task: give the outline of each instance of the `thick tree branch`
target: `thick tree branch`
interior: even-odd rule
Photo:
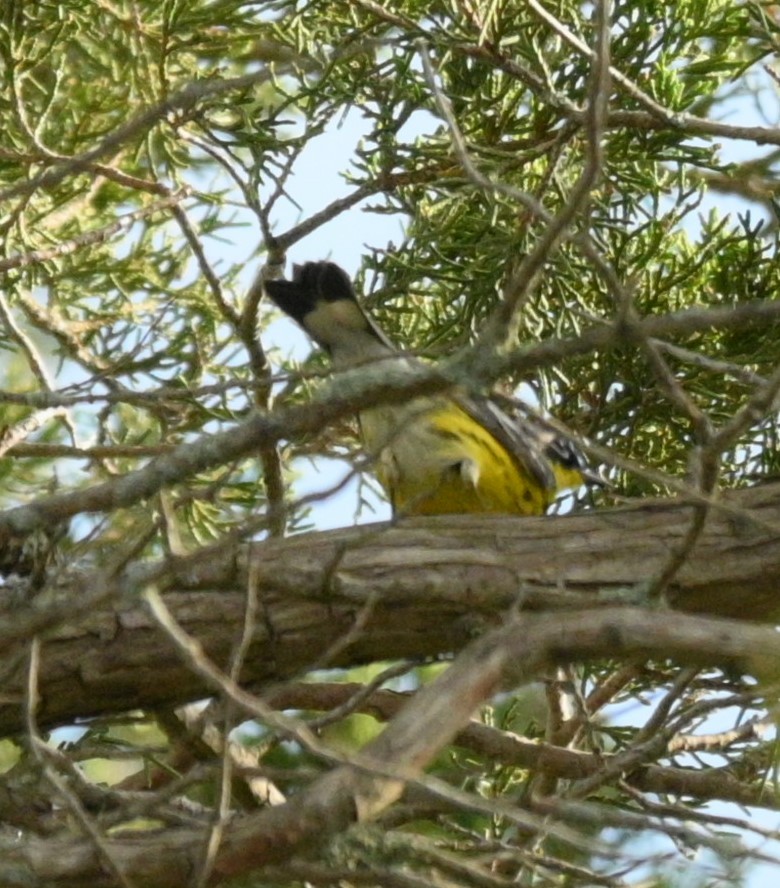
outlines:
[[[678,501],[658,500],[621,508],[561,517],[527,518],[476,516],[407,520],[398,526],[378,525],[296,537],[236,548],[212,549],[170,563],[162,574],[158,566],[137,566],[103,595],[98,575],[80,575],[64,583],[51,600],[40,598],[0,619],[5,698],[0,705],[0,730],[6,734],[23,726],[20,702],[24,679],[13,642],[49,627],[41,658],[39,722],[43,727],[90,715],[183,702],[213,691],[186,666],[136,595],[150,581],[167,584],[166,602],[178,621],[222,668],[229,662],[232,646],[243,630],[249,552],[261,616],[242,675],[245,683],[267,683],[297,675],[317,665],[345,666],[382,659],[434,657],[460,649],[474,633],[501,618],[507,609],[562,610],[586,606],[599,610],[618,602],[642,600],[643,581],[653,577],[687,530],[691,506]],[[780,566],[780,485],[772,484],[728,496],[729,509],[711,511],[703,533],[667,592],[670,603],[679,610],[744,620],[774,620],[780,612],[777,594]],[[86,597],[95,602],[83,617],[67,619]],[[725,632],[758,632],[754,639],[769,638],[758,629],[724,624]],[[348,647],[338,643],[360,620],[363,626]],[[760,652],[761,648],[745,636],[741,652]],[[338,651],[331,663],[318,662],[329,651]],[[739,656],[723,647],[724,663]],[[608,643],[600,655],[615,654]]]
[[[374,818],[400,797],[408,783],[421,781],[427,790],[452,802],[467,804],[460,793],[431,778],[421,778],[422,769],[470,718],[471,713],[505,683],[529,680],[556,664],[608,655],[617,659],[638,656],[672,657],[688,663],[743,662],[748,650],[759,673],[776,672],[780,667],[780,636],[772,629],[683,614],[671,621],[665,613],[634,608],[612,608],[563,614],[523,615],[472,643],[441,677],[421,690],[395,717],[386,730],[352,761],[328,773],[285,804],[234,820],[226,827],[224,839],[214,865],[214,882],[283,860],[322,844],[354,823]],[[192,872],[201,849],[202,835],[198,830],[184,829],[129,838],[113,837],[104,840],[104,849],[124,872],[132,872],[137,883],[151,886],[179,885],[182,872]],[[109,885],[93,844],[87,841],[30,838],[1,845],[0,882],[10,871],[46,882],[72,883],[79,878],[95,886]],[[514,806],[495,802],[495,808],[530,829],[540,828],[565,836],[566,831],[522,812]]]

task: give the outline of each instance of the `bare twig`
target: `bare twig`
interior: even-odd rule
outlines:
[[[669,753],[696,751],[721,751],[733,745],[754,739],[761,739],[768,731],[774,723],[773,718],[768,716],[757,716],[733,729],[710,734],[698,735],[685,734],[674,737],[668,744]]]
[[[382,685],[390,679],[406,674],[415,667],[411,663],[401,662],[390,666],[384,669],[369,682],[364,685],[351,685],[352,693],[337,705],[331,708],[326,715],[309,721],[309,725],[314,729],[320,730],[329,724],[336,722],[357,711],[371,710],[370,701]],[[394,694],[395,700],[403,702],[403,695]],[[286,690],[282,689],[279,694],[284,695]],[[344,687],[343,683],[340,687]]]
[[[595,774],[574,783],[566,794],[570,798],[585,798],[609,781],[634,770],[641,764],[657,759],[666,748],[672,732],[665,728],[669,713],[673,705],[678,702],[698,671],[689,667],[681,672],[656,707],[655,711],[636,734],[627,749],[611,757]]]
[[[25,438],[45,425],[50,419],[62,416],[65,412],[63,407],[54,407],[49,409],[38,410],[12,426],[4,428],[0,431],[0,458],[11,452],[16,456],[19,448],[25,448],[23,442]],[[81,450],[81,448],[64,447],[68,450]],[[27,445],[35,452],[37,445]]]
[[[196,888],[205,888],[209,881],[230,813],[231,787],[233,776],[233,753],[229,736],[238,713],[233,701],[228,700],[222,722],[222,738],[223,746],[220,773],[219,800],[204,849],[203,857],[195,883]],[[255,632],[259,608],[257,566],[250,566],[247,583],[244,618],[241,636],[232,657],[228,674],[229,680],[237,686]]]
[[[756,386],[766,383],[766,378],[750,370],[742,365],[727,361],[719,360],[698,352],[687,349],[659,339],[650,340],[660,351],[673,357],[682,362],[701,368],[710,372],[731,377],[747,385]]]

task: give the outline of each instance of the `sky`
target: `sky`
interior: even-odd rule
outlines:
[[[347,187],[339,175],[343,168],[340,158],[349,158],[364,131],[364,122],[353,108],[338,127],[333,126],[301,156],[289,185],[290,193],[303,209],[304,216],[346,193]],[[358,269],[366,245],[381,246],[390,241],[400,242],[402,234],[401,219],[365,212],[356,206],[320,228],[292,249],[288,257],[288,277],[292,263],[331,258],[352,274]],[[352,524],[356,519],[357,481],[353,480],[340,493],[312,506],[311,517],[315,528],[324,529]],[[349,472],[349,465],[340,461],[319,459],[315,461],[299,461],[300,477],[294,487],[299,496],[312,493],[335,484]],[[303,359],[311,347],[305,335],[290,320],[276,320],[263,335],[264,342],[272,344],[282,353]],[[722,215],[745,213],[744,200],[713,194],[703,199],[697,218],[706,218],[713,209]],[[778,108],[768,108],[766,117],[758,104],[734,109],[733,115],[743,125],[775,125]],[[745,888],[774,888],[778,883],[778,867],[774,863],[751,866]],[[721,140],[724,158],[735,162],[755,155],[755,147],[738,141]],[[390,518],[390,507],[377,496],[368,496],[371,508],[358,515],[358,521],[374,521]],[[776,812],[757,811],[754,821],[767,829],[779,829],[780,817]],[[745,812],[736,806],[719,804],[711,808],[724,816],[745,819]],[[708,869],[708,852],[702,851],[691,864],[690,876]],[[780,843],[773,841],[764,843],[751,837],[750,845],[762,847],[769,854],[780,857]],[[282,230],[300,219],[292,210],[290,216],[279,219]],[[702,730],[721,730],[732,724],[702,726]],[[777,92],[772,88],[767,94],[767,101],[777,103]],[[755,205],[752,210],[754,219],[764,215],[762,208]],[[648,710],[644,709],[636,714],[639,721],[646,719]],[[697,223],[695,218],[691,223],[691,234],[695,236]],[[333,163],[324,163],[322,158],[333,158]]]
[[[294,175],[288,183],[288,190],[300,210],[291,202],[278,205],[277,227],[284,230],[350,190],[340,174],[367,129],[358,109],[352,109],[305,150],[296,162]],[[384,246],[391,241],[398,243],[403,239],[402,219],[368,212],[358,205],[319,228],[290,250],[287,269],[288,277],[293,263],[324,259],[335,261],[351,274],[356,273],[367,246]],[[318,530],[354,524],[358,505],[358,482],[354,478],[341,492],[311,506],[311,522]],[[320,458],[315,460],[298,460],[295,467],[299,473],[294,490],[300,497],[333,486],[351,471],[348,463]],[[276,317],[262,332],[263,345],[277,349],[279,355],[291,355],[302,361],[312,348],[304,333],[286,318]],[[257,235],[249,234],[227,249],[223,241],[207,243],[214,259],[227,263],[247,260],[257,243]],[[369,504],[358,516],[358,521],[375,521],[390,518],[390,508],[384,500],[364,485],[360,491]],[[705,199],[700,208],[702,217],[714,208],[721,214],[743,212],[744,201],[714,195]],[[747,888],[770,888],[778,883],[778,871],[775,865],[761,865],[751,869]],[[733,109],[741,124],[766,124],[760,105]],[[732,161],[745,158],[746,147],[740,142],[724,143],[724,155]],[[759,811],[756,820],[768,828],[778,828],[778,814]],[[431,116],[418,116],[412,124],[421,132],[439,124]],[[247,262],[247,286],[259,269],[260,257]],[[743,817],[745,813],[733,806],[718,806],[718,810],[730,816]],[[778,843],[774,841],[771,852],[780,855]],[[637,720],[647,717],[644,709],[637,712]],[[257,230],[252,216],[249,230]]]
[[[302,214],[288,203],[289,213],[280,213],[277,221],[279,230],[285,230],[311,213],[348,194],[350,189],[342,177],[346,159],[350,157],[369,128],[358,110],[353,108],[335,124],[331,124],[321,136],[308,145],[296,162],[294,174],[287,189],[292,199],[303,209]],[[286,276],[290,276],[292,264],[325,259],[334,261],[352,275],[356,274],[367,246],[385,246],[391,241],[398,243],[403,237],[402,219],[398,216],[365,212],[369,199],[317,229],[289,251]],[[386,520],[392,516],[389,504],[364,484],[359,492],[368,506],[360,511],[358,499],[359,480],[354,477],[336,494],[311,505],[311,522],[321,530],[353,524],[357,514],[360,521]],[[303,496],[327,489],[341,482],[350,472],[351,466],[343,461],[320,458],[314,460],[298,460],[294,467],[301,475],[294,485],[296,496]],[[312,347],[307,337],[294,322],[286,318],[279,318],[263,331],[263,344],[277,348],[281,354],[303,360]],[[412,125],[421,133],[424,117],[417,115]],[[401,136],[409,135],[409,123]],[[322,162],[324,157],[332,159],[331,163]]]

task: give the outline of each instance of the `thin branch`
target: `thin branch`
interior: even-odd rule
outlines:
[[[4,292],[0,291],[0,319],[5,325],[12,339],[18,344],[27,361],[33,374],[37,378],[44,389],[51,391],[55,388],[54,384],[45,362],[34,343],[24,330],[17,323]],[[50,413],[52,417],[61,418],[75,445],[77,440],[76,426],[65,407]]]
[[[137,210],[122,215],[112,223],[80,234],[51,248],[34,250],[26,253],[13,255],[0,261],[0,272],[12,270],[46,262],[75,252],[85,246],[106,242],[114,235],[128,229],[137,221],[165,209],[177,207],[179,203],[191,195],[191,189],[185,188],[178,191]]]
[[[680,125],[678,115],[660,105],[632,81],[609,63],[609,58],[599,54],[599,48],[593,49],[577,37],[558,19],[551,14],[536,0],[527,0],[528,7],[566,42],[584,56],[597,64],[603,64],[606,58],[607,76],[620,86],[624,91],[647,109],[651,115],[667,126],[675,128]],[[596,3],[596,10],[603,9],[607,3]],[[609,17],[608,13],[604,10],[601,14],[606,21]]]
[[[193,442],[179,445],[170,453],[157,458],[141,469],[88,488],[41,498],[33,503],[0,513],[0,539],[4,531],[26,533],[53,520],[57,521],[85,511],[100,512],[128,506],[201,471],[255,452],[258,447],[321,430],[327,424],[370,405],[404,402],[414,397],[444,391],[462,378],[463,356],[456,357],[433,368],[422,366],[394,374],[383,368],[376,374],[365,370],[338,374],[312,398],[309,404],[253,416],[229,430],[212,435],[205,435]],[[693,309],[640,320],[643,335],[658,337],[714,329],[733,329],[780,319],[780,301],[758,300],[729,308]],[[506,354],[480,356],[480,369],[496,379],[511,369],[526,369],[556,363],[564,357],[621,345],[620,336],[611,326],[599,325],[572,339],[552,339]],[[696,501],[712,502],[678,479],[664,476],[664,484]],[[711,500],[719,508],[728,508],[721,502]]]
[[[63,416],[65,412],[63,407],[55,407],[42,410],[38,410],[11,426],[0,429],[0,458],[10,453],[17,456],[19,449],[30,448],[35,452],[37,445],[26,445],[22,443],[26,437],[41,428],[51,419]],[[82,449],[63,446],[68,451]]]
[[[414,668],[413,664],[402,662],[397,664],[393,664],[380,672],[369,682],[363,685],[351,684],[348,692],[339,704],[326,707],[329,711],[325,715],[309,721],[309,725],[314,729],[319,730],[328,725],[341,720],[353,713],[359,711],[374,713],[374,702],[376,698],[376,692],[390,679],[404,675]],[[282,689],[272,692],[272,705],[276,706],[278,698],[285,698],[289,692],[286,684]],[[392,694],[394,699],[400,706],[405,696],[391,692],[386,692]],[[336,688],[340,692],[348,686],[341,682]],[[317,688],[316,684],[310,687]]]
[[[668,743],[669,753],[697,751],[722,751],[733,745],[750,740],[761,739],[774,724],[774,719],[768,716],[764,717],[757,716],[733,729],[712,734],[698,735],[692,735],[688,734],[675,737]]]
[[[735,445],[740,436],[752,426],[765,419],[769,412],[775,408],[780,387],[780,364],[765,381],[757,386],[754,392],[734,414],[731,419],[718,430],[713,437],[711,444],[712,449],[720,455],[724,452]]]
[[[468,178],[480,189],[503,194],[523,206],[546,225],[545,231],[507,284],[503,303],[483,331],[479,341],[472,351],[465,375],[485,379],[490,378],[481,368],[482,361],[489,362],[498,345],[507,339],[511,321],[524,297],[532,288],[551,252],[565,239],[574,243],[593,264],[605,282],[617,306],[626,302],[626,291],[610,264],[606,261],[586,231],[569,232],[570,225],[584,206],[600,172],[601,162],[601,139],[609,92],[607,66],[596,67],[594,75],[594,93],[588,118],[589,150],[584,169],[566,204],[557,216],[552,216],[536,199],[514,187],[499,181],[493,181],[478,170],[471,159],[448,99],[439,87],[424,41],[417,40],[417,44],[429,88],[434,94],[440,111],[448,126],[455,153]],[[603,36],[609,29],[602,27],[599,33],[601,52],[608,54],[608,43]]]
[[[62,161],[27,180],[11,186],[0,193],[0,203],[18,196],[27,196],[42,188],[52,188],[73,173],[89,169],[90,165],[115,152],[127,142],[145,133],[157,123],[175,112],[189,110],[205,99],[216,97],[229,92],[247,89],[272,79],[272,74],[267,68],[253,73],[234,78],[201,80],[190,83],[158,104],[144,110],[105,137],[98,145],[81,154]]]
[[[219,792],[219,800],[204,849],[203,858],[195,882],[195,888],[206,888],[215,864],[217,855],[230,813],[231,789],[233,774],[233,751],[229,736],[238,713],[233,701],[229,700],[225,708],[222,729],[223,750],[221,760]],[[243,625],[241,635],[232,657],[227,677],[237,687],[251,643],[255,635],[259,611],[258,580],[256,564],[248,572]]]
[[[137,445],[118,444],[77,447],[70,445],[39,442],[25,443],[17,439],[17,430],[22,426],[23,437],[35,428],[42,426],[41,415],[46,418],[62,408],[52,408],[51,411],[43,411],[28,418],[21,423],[5,430],[0,438],[0,452],[17,458],[52,459],[70,458],[75,459],[102,459],[134,458],[141,459],[158,456],[169,453],[175,448],[175,444]],[[34,427],[27,425],[30,421],[34,422]]]
[[[80,801],[47,760],[48,747],[38,731],[35,714],[38,698],[38,678],[40,670],[40,643],[37,637],[30,642],[30,651],[26,699],[25,703],[27,736],[31,751],[38,761],[45,776],[62,800],[97,852],[100,858],[122,888],[134,888],[134,883],[119,864],[110,850],[106,841],[83,807]]]
[[[208,286],[214,300],[223,318],[236,329],[239,323],[239,313],[225,299],[220,280],[214,271],[206,256],[205,251],[198,235],[191,223],[184,208],[174,204],[172,214],[189,245],[195,257],[201,272]]]
[[[189,388],[181,387],[173,388],[164,386],[146,391],[134,391],[127,389],[98,393],[91,391],[83,391],[76,394],[66,394],[60,391],[50,392],[12,392],[0,390],[0,403],[15,404],[40,409],[52,407],[65,407],[83,404],[120,404],[125,403],[146,406],[153,406],[166,401],[190,401],[207,398],[216,395],[223,396],[234,390],[245,391],[250,390],[259,383],[243,379],[229,379],[222,382]],[[272,382],[288,380],[290,374],[284,373],[273,377]],[[322,375],[312,374],[306,376],[299,374],[303,379]],[[105,382],[101,376],[100,382]]]
[[[667,131],[671,128],[676,132],[690,136],[709,136],[749,142],[758,145],[780,145],[780,128],[770,127],[734,125],[698,117],[685,112],[674,112],[648,100],[657,106],[650,112],[617,110],[610,111],[606,120],[606,130]],[[453,46],[453,51],[491,65],[503,71],[531,88],[539,97],[573,121],[582,124],[587,113],[563,96],[551,92],[537,74],[520,64],[512,57],[486,44],[464,44]],[[611,73],[616,82],[621,77],[628,89],[632,89],[632,82],[613,67]],[[592,51],[585,47],[586,54]],[[643,99],[637,96],[638,100],[644,103]]]
[[[680,361],[716,374],[728,376],[746,385],[758,386],[766,383],[766,378],[750,370],[744,366],[729,361],[719,360],[698,352],[687,349],[659,339],[650,339],[658,350],[675,358]]]
[[[697,670],[690,668],[681,671],[650,717],[636,734],[628,748],[609,758],[595,774],[573,783],[565,795],[572,798],[586,798],[610,781],[634,770],[641,765],[659,758],[666,749],[671,732],[665,729],[668,716],[673,705],[678,702],[697,674]]]

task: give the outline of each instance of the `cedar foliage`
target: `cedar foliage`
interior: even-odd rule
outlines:
[[[705,493],[767,481],[779,471],[774,402],[780,351],[777,321],[727,323],[651,341],[624,320],[775,300],[779,282],[775,204],[780,126],[773,59],[780,31],[775,5],[721,0],[624,0],[612,4],[609,34],[613,75],[594,186],[522,300],[498,362],[472,350],[506,295],[527,284],[516,275],[551,224],[516,199],[523,191],[554,217],[565,210],[593,152],[586,110],[594,101],[593,58],[564,37],[592,47],[598,25],[591,6],[556,0],[542,7],[510,0],[394,3],[203,0],[29,3],[7,0],[0,10],[0,194],[1,502],[5,510],[119,479],[180,444],[232,428],[250,414],[306,403],[326,365],[317,353],[299,365],[274,344],[274,314],[253,282],[264,263],[321,258],[307,244],[332,236],[331,259],[355,267],[368,305],[394,341],[435,361],[455,356],[448,370],[463,383],[522,390],[612,461],[605,469],[613,488],[569,502],[568,509],[605,508],[619,499],[674,494],[684,480]],[[695,884],[741,884],[751,871],[751,847],[777,816],[758,821],[717,799],[640,791],[614,773],[589,786],[504,761],[479,748],[443,748],[432,772],[476,801],[454,806],[411,797],[385,815],[384,829],[357,828],[323,849],[316,864],[297,856],[269,871],[243,872],[248,884],[661,885],[692,877],[686,859],[697,852]],[[490,728],[594,755],[625,754],[633,766],[716,768],[774,811],[773,768],[771,697],[749,677],[713,669],[697,671],[661,660],[650,663],[588,663],[487,703],[479,715]],[[131,566],[250,536],[262,538],[311,528],[308,506],[291,488],[309,458],[358,453],[353,424],[345,413],[318,433],[213,462],[205,471],[182,471],[152,496],[95,512],[85,500],[46,513],[57,564],[120,577]],[[51,760],[24,736],[5,741],[6,785],[44,768],[42,782],[2,814],[21,836],[84,837],[61,798],[76,799],[99,836],[124,823],[176,831],[182,815],[152,794],[167,782],[160,772],[148,783],[133,772],[167,757],[186,794],[203,806],[189,815],[206,828],[217,803],[222,752],[202,740],[203,722],[186,725],[172,713],[137,713],[95,721],[68,737],[62,756]],[[299,792],[326,763],[255,721],[241,733],[245,753],[284,794]],[[380,729],[368,715],[350,715],[321,730],[324,741],[352,751]],[[421,61],[427,53],[475,169],[497,187],[482,187],[465,167]],[[334,201],[296,183],[296,170],[312,155],[321,169],[343,175],[343,193]],[[548,815],[567,831],[521,828],[491,802]],[[608,349],[566,350],[584,331],[612,325],[618,333]],[[363,242],[364,214],[388,215],[393,227],[382,242]],[[225,809],[243,812],[262,804],[239,779]],[[412,664],[393,687],[415,688],[442,667]],[[218,730],[246,719],[228,705],[212,715]],[[620,284],[618,292],[581,244],[585,236]],[[318,154],[320,141],[340,131],[343,155]],[[381,665],[334,677],[368,684]],[[564,343],[552,360],[533,347],[555,339]],[[134,884],[104,863],[104,884]],[[98,761],[79,779],[66,762]],[[131,759],[130,777],[105,764]],[[362,135],[355,144],[343,137],[358,120]]]

